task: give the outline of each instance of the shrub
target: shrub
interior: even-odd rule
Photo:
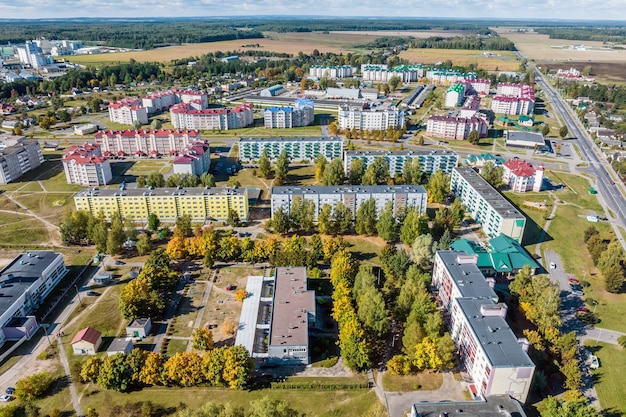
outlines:
[[[626,347],[626,336],[621,336],[619,337],[618,338],[618,342],[620,346],[625,347]]]

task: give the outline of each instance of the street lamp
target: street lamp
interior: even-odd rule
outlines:
[[[598,303],[596,300],[593,301],[594,307],[592,314],[595,314]]]
[[[44,327],[45,335],[49,343],[50,346],[51,344],[51,340],[50,342],[48,331],[48,327],[51,325],[46,323],[41,323],[40,325],[43,329]]]

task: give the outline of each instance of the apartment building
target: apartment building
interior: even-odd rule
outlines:
[[[483,79],[471,79],[466,81],[466,85],[469,85],[470,89],[474,92],[482,96],[488,95],[490,91],[491,81]]]
[[[197,142],[192,144],[175,158],[173,161],[173,172],[176,174],[189,174],[199,176],[206,172],[210,169],[211,160],[210,159],[210,150],[208,142]]]
[[[0,346],[6,341],[16,341],[24,338],[29,339],[39,328],[36,318],[32,315],[40,306],[46,298],[68,271],[64,263],[62,254],[51,251],[32,251],[19,255],[0,271],[0,284],[3,295],[0,299]]]
[[[405,126],[405,122],[406,112],[393,106],[378,106],[374,105],[368,108],[362,106],[343,104],[338,108],[338,125],[340,129],[375,130],[400,129]]]
[[[477,79],[476,73],[462,73],[461,71],[448,69],[434,68],[426,69],[425,76],[428,80],[435,84],[444,85],[450,85],[454,83],[473,80]]]
[[[77,210],[87,210],[97,217],[101,212],[106,220],[110,220],[113,214],[118,213],[124,218],[136,222],[146,222],[150,214],[155,214],[161,221],[174,222],[181,216],[190,215],[193,221],[226,221],[230,210],[236,211],[242,221],[247,221],[249,212],[248,203],[248,192],[246,188],[229,188],[225,187],[203,188],[198,187],[181,189],[176,188],[134,189],[129,188],[124,190],[87,188],[82,190],[74,196],[75,205]]]
[[[465,101],[465,97],[466,89],[463,83],[458,82],[451,85],[448,89],[445,94],[445,107],[451,108],[459,106]]]
[[[390,176],[394,178],[402,175],[404,165],[407,161],[417,159],[423,172],[432,173],[441,170],[447,174],[451,173],[453,168],[457,166],[458,162],[458,154],[453,151],[443,150],[421,151],[423,150],[407,150],[397,151],[370,150],[366,151],[345,151],[343,160],[345,173],[349,176],[352,161],[359,158],[365,162],[366,167],[370,166],[378,158],[382,157],[386,159],[389,165],[390,171]]]
[[[47,58],[45,57],[35,41],[26,41],[23,47],[18,45],[17,50],[18,57],[21,63],[36,69],[48,64]]]
[[[26,173],[40,166],[44,161],[40,146],[37,141],[27,140],[25,136],[5,135],[0,135],[0,184],[6,184],[16,180]]]
[[[519,159],[511,159],[503,164],[503,182],[508,185],[511,191],[521,193],[529,191],[541,191],[543,183],[544,172],[544,168],[541,164],[536,168],[529,162]]]
[[[458,114],[460,117],[469,118],[476,116],[481,117],[485,117],[477,113],[480,109],[480,103],[481,99],[479,95],[475,94],[471,94],[473,95],[466,96],[463,103],[461,108]]]
[[[155,130],[149,129],[147,130],[127,130],[117,131],[107,130],[98,132],[94,137],[97,144],[101,146],[103,156],[107,157],[112,156],[146,156],[155,157],[161,155],[173,155],[177,153],[182,152],[192,144],[201,141],[201,136],[199,131],[195,130],[171,130],[165,129]]]
[[[525,216],[471,167],[457,167],[452,170],[451,181],[451,192],[465,205],[467,213],[477,222],[481,224],[484,232],[491,238],[495,237],[502,233],[522,244],[526,220]]]
[[[226,107],[205,109],[199,108],[191,103],[180,103],[170,108],[171,121],[175,128],[180,129],[209,130],[226,130],[246,127],[253,123],[254,119],[253,112],[253,105],[248,103],[240,104],[237,107],[231,108]]]
[[[109,159],[102,156],[101,146],[97,144],[92,144],[86,143],[82,145],[70,147],[63,157],[62,161],[67,183],[70,184],[76,184],[86,186],[99,186],[109,184],[112,178],[112,173]]]
[[[309,76],[313,78],[347,78],[352,77],[352,66],[348,65],[334,66],[314,65],[310,67]]]
[[[295,102],[293,107],[272,107],[264,110],[264,125],[266,129],[279,128],[292,128],[310,125],[314,120],[314,101],[309,99],[298,99]]]
[[[486,280],[476,265],[478,257],[461,251],[436,251],[433,274],[433,286],[437,291],[437,296],[446,313],[445,320],[467,373],[472,377],[473,383],[470,388],[473,394],[483,397],[493,395],[508,395],[522,402],[526,402],[535,368],[527,353],[529,341],[525,338],[517,339],[505,319],[508,307],[503,303],[498,303],[497,295],[492,288],[493,280]]]
[[[239,138],[239,159],[243,162],[258,161],[266,149],[271,162],[275,162],[284,149],[290,160],[297,162],[305,161],[312,164],[316,156],[320,154],[324,156],[329,161],[333,159],[341,158],[343,149],[343,139],[338,137],[305,137],[301,138]]]
[[[526,84],[506,83],[499,83],[497,87],[496,95],[492,100],[492,104],[491,109],[496,113],[501,113],[511,115],[528,115],[534,112],[535,96],[533,87]]]
[[[314,220],[317,219],[323,205],[328,204],[334,208],[338,202],[342,201],[354,217],[359,206],[371,198],[375,200],[377,213],[381,213],[388,202],[392,203],[396,215],[410,208],[416,208],[421,214],[425,213],[427,202],[427,192],[422,185],[398,185],[394,186],[380,185],[373,186],[326,186],[292,187],[283,186],[277,187],[272,187],[271,206],[272,217],[281,208],[286,211],[290,212],[293,202],[297,199],[303,199],[314,202],[315,208]]]
[[[148,124],[148,114],[147,110],[143,105],[142,100],[138,99],[124,99],[116,102],[112,102],[108,105],[109,119],[113,122],[128,125],[134,125],[135,121],[139,121],[143,125]]]
[[[506,417],[510,416],[521,417],[528,417],[520,403],[509,395],[491,395],[489,396],[480,397],[470,401],[446,401],[432,402],[422,401],[412,405],[410,417],[463,417],[467,416],[494,417]]]
[[[420,65],[403,65],[397,66],[389,70],[386,65],[378,65],[370,64],[368,65],[362,65],[361,69],[363,81],[374,81],[387,83],[392,77],[397,77],[401,79],[401,81],[405,83],[410,82],[416,82],[424,76],[424,67]]]
[[[477,130],[481,138],[488,136],[488,123],[484,114],[477,113],[471,117],[460,117],[440,115],[433,115],[428,117],[427,124],[426,133],[431,136],[437,138],[460,140],[466,140],[472,130]]]

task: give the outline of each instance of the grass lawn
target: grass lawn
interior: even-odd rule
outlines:
[[[166,355],[168,356],[172,356],[180,352],[185,352],[187,348],[188,342],[187,340],[173,339],[169,339],[168,338],[169,342],[167,346]]]
[[[406,392],[420,390],[436,390],[442,385],[443,379],[443,375],[440,373],[435,373],[421,372],[417,374],[405,376],[392,375],[388,372],[383,373],[383,386],[385,391],[400,392]]]
[[[13,198],[21,203],[28,208],[54,224],[63,219],[66,213],[74,209],[74,201],[71,194],[67,193],[53,193],[49,192],[47,193],[24,194],[24,195],[14,193]]]
[[[238,180],[242,187],[259,188],[265,191],[266,187],[265,181],[268,185],[272,180],[267,180],[261,179],[253,174],[253,169],[249,168],[245,168],[237,172],[234,177]],[[227,180],[215,182],[217,186],[226,186]]]
[[[311,165],[312,166],[301,166],[290,168],[288,174],[288,183],[294,185],[320,185],[315,179],[315,166]]]
[[[59,361],[57,359],[57,371],[52,374],[56,378],[56,380],[51,388],[50,393],[43,398],[34,402],[39,407],[40,407],[43,414],[48,414],[51,410],[56,409],[60,410],[62,412],[73,414],[74,411],[69,388],[64,380],[65,373],[64,372]]]
[[[28,246],[40,244],[50,244],[50,236],[48,230],[44,225],[33,217],[18,213],[14,214],[0,212],[0,246],[9,248],[15,246]]]
[[[343,236],[348,245],[348,251],[352,252],[355,258],[359,260],[363,263],[378,265],[380,264],[378,256],[385,245],[384,241],[378,237],[348,236]]]
[[[600,368],[591,371],[594,378],[594,382],[600,403],[603,409],[610,415],[624,415],[626,412],[626,386],[623,369],[620,365],[626,363],[626,350],[616,345],[586,341],[585,345],[599,358]]]
[[[370,390],[340,391],[318,391],[267,389],[247,391],[200,387],[186,388],[154,387],[135,392],[125,393],[101,390],[95,386],[91,386],[89,394],[82,397],[81,404],[84,409],[92,407],[101,415],[108,416],[113,405],[150,400],[154,403],[160,404],[166,407],[177,407],[181,402],[193,410],[210,401],[221,404],[230,403],[248,409],[250,401],[266,397],[275,400],[286,401],[294,409],[309,416],[326,417],[336,416],[351,417],[359,417],[374,409],[380,409],[380,404],[374,392]],[[372,415],[385,415],[378,413]]]
[[[595,211],[599,214],[603,213],[603,210],[598,201],[598,196],[589,194],[589,189],[591,185],[588,178],[581,176],[561,172],[551,171],[547,171],[546,176],[551,177],[556,182],[561,182],[567,186],[568,190],[564,192],[560,192],[556,194],[560,200],[586,208]]]
[[[505,196],[527,217],[527,221],[523,241],[526,248],[531,254],[534,253],[535,246],[539,241],[546,221],[545,216],[551,212],[553,200],[549,194],[545,193],[527,193],[521,194],[509,192],[504,192]],[[524,204],[526,202],[531,202],[544,203],[546,200],[547,210],[543,211]]]

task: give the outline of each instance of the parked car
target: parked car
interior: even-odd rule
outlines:
[[[615,185],[615,181],[611,180],[610,179],[610,184],[613,185]]]
[[[124,262],[120,260],[116,260],[115,263],[115,265],[125,265],[125,262]]]
[[[13,400],[14,398],[13,396],[9,395],[4,395],[0,396],[0,402],[8,402]]]
[[[100,293],[93,291],[89,291],[85,294],[88,296],[93,296],[95,297],[100,296]]]
[[[584,294],[582,290],[578,288],[579,289],[572,289],[572,294],[577,295],[575,296],[580,296],[580,297],[584,296]]]
[[[579,280],[576,278],[572,277],[568,277],[567,280],[568,283],[571,284],[579,284]]]
[[[554,262],[550,262],[550,268],[552,269],[556,269],[556,264]]]
[[[589,313],[591,311],[586,307],[582,306],[577,308],[577,312],[585,313]]]
[[[13,387],[8,387],[7,389],[6,387],[5,393],[11,395],[13,395],[15,391],[15,388]]]
[[[589,367],[592,369],[598,369],[600,366],[598,358],[594,355],[589,355]]]

